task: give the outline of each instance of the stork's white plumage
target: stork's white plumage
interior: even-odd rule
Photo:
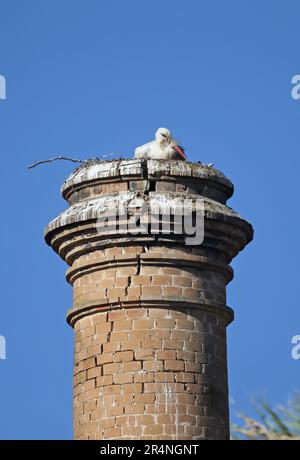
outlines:
[[[178,159],[185,160],[185,157],[183,149],[173,138],[170,131],[165,128],[159,128],[155,134],[155,140],[147,143],[135,149],[135,158],[154,159],[163,159],[167,160],[172,159]]]

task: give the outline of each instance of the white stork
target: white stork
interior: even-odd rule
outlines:
[[[155,159],[166,159],[164,160],[175,159],[186,160],[183,147],[179,145],[177,141],[173,139],[170,131],[166,128],[159,128],[155,134],[155,140],[154,140],[136,148],[134,158]]]

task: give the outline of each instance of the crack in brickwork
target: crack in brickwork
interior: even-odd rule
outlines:
[[[218,317],[200,312],[190,314],[185,311],[140,308],[100,313],[78,321],[75,326],[76,346],[74,376],[74,397],[75,437],[80,439],[134,439],[174,439],[226,438],[228,434],[227,411],[223,406],[217,410],[212,407],[212,395],[222,398],[227,379],[225,352],[226,348],[226,324],[219,321]],[[211,381],[210,372],[215,374],[215,382]],[[171,398],[164,392],[166,385]],[[99,388],[103,389],[100,397]]]

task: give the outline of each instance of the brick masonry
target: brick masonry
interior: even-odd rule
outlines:
[[[226,328],[233,318],[233,312],[226,304],[226,286],[233,276],[229,262],[252,238],[252,227],[225,204],[234,191],[231,182],[219,171],[202,165],[175,161],[118,160],[88,163],[74,172],[62,187],[62,194],[71,207],[49,224],[45,233],[46,241],[70,266],[67,272],[67,279],[73,287],[73,305],[67,314],[68,323],[74,327],[75,338],[74,385],[74,438],[79,439],[228,439],[229,432],[226,344]],[[99,228],[96,220],[99,213],[110,213],[117,201],[126,200],[129,220],[132,213],[132,202],[137,198],[151,204],[151,200],[178,201],[188,198],[205,198],[205,238],[200,246],[186,246],[182,235],[159,233],[132,234],[128,231],[118,235],[115,230]]]

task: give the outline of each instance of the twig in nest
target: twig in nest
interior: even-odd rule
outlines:
[[[77,163],[83,163],[86,161],[84,160],[74,159],[72,158],[61,156],[53,158],[52,158],[45,160],[43,160],[29,166],[28,165],[28,169],[31,169],[39,165],[45,163],[49,163],[58,160],[64,160],[71,161]]]
[[[36,163],[29,166],[28,165],[28,169],[31,169],[41,164],[48,163],[58,160],[65,160],[77,163],[82,163],[80,164],[87,163],[88,163],[92,161],[101,161],[101,159],[110,157],[117,154],[113,153],[109,153],[111,154],[102,155],[93,159],[89,159],[83,160],[71,158],[63,156],[61,156],[40,161]]]

